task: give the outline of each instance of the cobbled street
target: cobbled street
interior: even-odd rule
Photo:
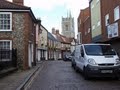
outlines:
[[[94,79],[96,78],[89,80],[84,80],[84,77],[80,74],[82,73],[77,73],[71,66],[71,62],[67,62],[60,60],[62,61],[48,61],[44,62],[44,64],[43,68],[38,71],[39,72],[29,87],[28,90],[120,90],[120,80],[110,79],[112,78],[106,79]]]

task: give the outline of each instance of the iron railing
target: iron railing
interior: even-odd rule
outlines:
[[[10,50],[6,49],[0,49],[0,70],[1,70],[12,67],[16,67],[17,65],[17,50],[15,49]]]

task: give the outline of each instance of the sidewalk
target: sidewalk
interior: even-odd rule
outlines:
[[[9,75],[2,78],[0,78],[0,90],[21,90],[28,81],[36,72],[42,65],[43,62],[39,62],[38,64],[37,62],[37,65],[28,70],[24,71],[17,71]]]

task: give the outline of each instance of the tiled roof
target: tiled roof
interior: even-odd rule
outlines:
[[[61,43],[70,44],[71,43],[69,38],[66,37],[60,34],[56,34],[57,38]]]
[[[59,40],[58,40],[56,35],[54,34],[51,35],[57,40],[55,41],[59,42]]]
[[[19,9],[24,10],[29,10],[30,8],[30,7],[19,5],[5,0],[0,0],[0,9],[16,9],[21,10]]]
[[[54,41],[57,41],[55,37],[49,32],[48,33],[48,38]]]
[[[63,43],[63,41],[60,34],[56,34],[57,39],[58,41]]]

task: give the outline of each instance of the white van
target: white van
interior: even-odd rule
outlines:
[[[77,45],[75,48],[75,53],[74,60],[72,60],[72,66],[77,70],[81,70],[84,74],[85,79],[88,79],[90,77],[117,77],[120,75],[120,60],[117,54],[111,46],[110,44],[80,44],[82,45]]]

